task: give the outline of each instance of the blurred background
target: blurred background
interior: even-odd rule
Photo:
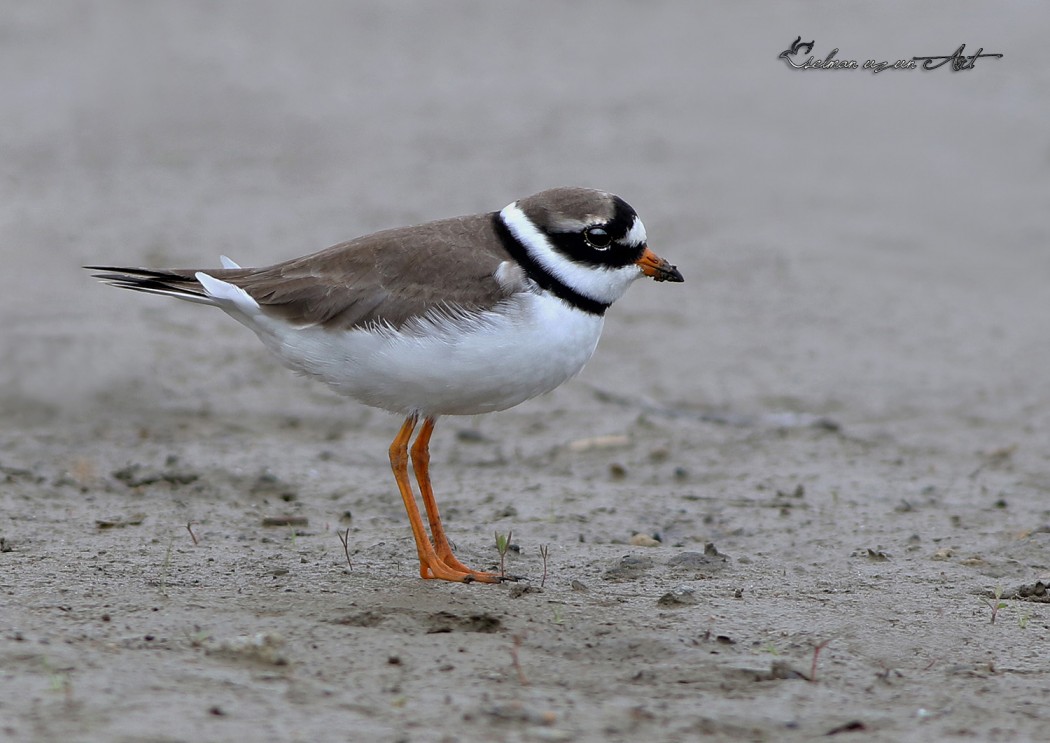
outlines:
[[[1039,740],[1046,729],[1046,615],[1012,600],[994,626],[987,616],[1004,589],[1050,584],[1050,82],[1048,2],[496,2],[489,0],[374,2],[0,0],[0,609],[0,735],[51,740],[155,740],[171,729],[179,739],[326,740],[348,729],[361,739],[610,740],[806,740],[859,729],[866,740]],[[470,564],[491,565],[493,529],[515,535],[521,575],[539,573],[539,544],[553,547],[546,597],[419,582],[405,518],[389,474],[387,447],[399,422],[288,374],[246,330],[219,311],[100,286],[82,264],[215,267],[222,253],[249,267],[301,255],[377,229],[497,208],[556,184],[616,191],[641,213],[654,251],[681,267],[685,284],[638,283],[610,310],[596,356],[578,380],[502,414],[442,422],[434,442],[435,481],[447,527]],[[888,61],[978,51],[1002,54],[965,71],[792,70],[778,55],[801,36],[818,58]],[[287,637],[287,672],[214,655],[201,642],[265,637]],[[521,660],[534,684],[526,689],[508,664],[525,634]],[[310,528],[268,528],[266,516],[288,514]],[[654,566],[623,579],[624,552]],[[689,609],[664,606],[683,585],[692,600]]]
[[[597,386],[622,387],[624,380],[647,380],[652,394],[668,404],[750,413],[783,410],[836,417],[853,424],[905,421],[901,436],[939,436],[973,419],[1047,438],[1050,289],[1050,72],[1044,52],[1050,11],[1043,3],[914,3],[455,2],[319,2],[4,2],[0,14],[0,255],[0,420],[8,427],[59,428],[74,420],[148,406],[192,408],[203,394],[221,410],[310,405],[315,391],[264,370],[262,346],[220,313],[102,288],[79,265],[215,266],[221,252],[248,266],[294,257],[376,229],[501,207],[516,198],[553,185],[585,185],[618,192],[643,215],[654,251],[680,266],[688,282],[679,288],[639,284],[610,314],[603,345],[584,378]],[[1006,55],[963,71],[792,71],[777,55],[801,34],[817,57],[881,61],[982,49]]]

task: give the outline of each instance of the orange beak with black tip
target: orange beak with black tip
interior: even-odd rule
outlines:
[[[685,280],[677,268],[666,260],[659,257],[646,246],[642,255],[636,262],[646,276],[650,277],[659,282],[665,281],[678,282],[682,282]]]

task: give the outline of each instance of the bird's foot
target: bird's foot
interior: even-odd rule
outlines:
[[[420,563],[420,576],[425,579],[432,579],[468,583],[474,582],[489,583],[499,583],[513,578],[505,577],[495,573],[474,570],[467,568],[456,561],[456,566],[451,566],[437,558]]]

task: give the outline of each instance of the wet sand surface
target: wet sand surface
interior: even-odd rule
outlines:
[[[1047,738],[1050,542],[1050,151],[1044,8],[1033,4],[740,4],[709,11],[688,3],[60,3],[8,5],[0,22],[0,237],[0,738],[19,741],[428,740],[568,741],[723,740],[1042,740]],[[79,265],[216,266],[222,253],[245,265],[269,264],[382,228],[491,209],[551,185],[595,186],[621,194],[644,217],[653,250],[680,266],[685,285],[638,283],[609,313],[599,351],[581,376],[551,394],[498,415],[441,419],[432,447],[434,483],[461,560],[482,568],[498,566],[494,532],[513,532],[505,569],[523,580],[492,587],[423,581],[385,453],[400,422],[287,372],[241,327],[218,311],[102,287]],[[776,56],[801,33],[819,58],[893,60],[965,50],[1006,54],[964,71],[791,70]]]

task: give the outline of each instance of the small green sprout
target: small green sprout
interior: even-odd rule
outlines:
[[[508,531],[505,535],[495,531],[495,537],[496,547],[500,557],[500,577],[506,577],[505,566],[505,558],[511,542],[512,536],[512,531]]]
[[[1007,607],[1007,604],[1001,600],[1004,590],[1001,584],[998,583],[994,591],[994,601],[991,601],[986,598],[981,599],[991,610],[990,623],[994,624],[999,610]]]

